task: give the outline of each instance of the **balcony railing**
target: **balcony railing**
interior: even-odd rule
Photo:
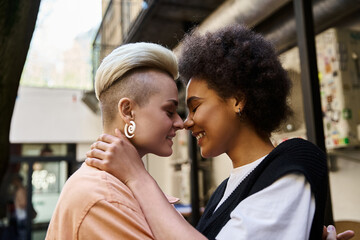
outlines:
[[[93,78],[95,77],[96,71],[101,62],[103,58],[107,55],[115,48],[121,45],[126,37],[133,23],[142,11],[147,8],[147,1],[139,0],[110,0],[106,9],[103,15],[102,21],[99,28],[97,33],[93,42],[93,52],[92,56],[93,74]]]

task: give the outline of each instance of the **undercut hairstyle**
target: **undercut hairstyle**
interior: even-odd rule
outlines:
[[[172,51],[160,45],[151,43],[140,42],[138,43],[132,43],[123,45],[113,50],[108,56],[104,58],[96,73],[95,80],[95,90],[96,96],[100,103],[103,121],[104,125],[111,123],[114,119],[118,111],[118,103],[121,98],[127,97],[133,100],[141,106],[148,102],[149,97],[161,90],[156,88],[153,79],[147,79],[146,71],[153,70],[160,71],[166,73],[175,80],[179,77],[178,70],[177,59]]]
[[[225,27],[215,32],[208,32],[202,35],[194,31],[186,35],[184,38],[179,59],[179,70],[182,81],[186,84],[194,77],[202,79],[206,81],[209,88],[215,91],[221,98],[225,100],[233,97],[239,100],[245,99],[245,105],[241,115],[251,122],[257,131],[268,136],[279,127],[292,113],[292,111],[288,104],[287,100],[291,87],[291,82],[286,72],[283,68],[272,44],[260,35],[239,24]]]

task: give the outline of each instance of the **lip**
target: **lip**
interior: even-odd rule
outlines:
[[[170,134],[169,136],[168,134],[166,138],[172,140],[172,138],[173,138],[177,135],[175,134]]]
[[[173,144],[173,142],[172,138],[167,137],[166,140],[169,141],[170,146],[174,145]]]
[[[200,146],[203,140],[203,137],[207,135],[206,134],[205,131],[199,131],[201,132],[196,132],[194,133],[193,131],[192,135],[196,138],[197,142],[198,145]],[[202,137],[198,138],[200,136],[198,135],[203,135]]]
[[[168,140],[169,141],[171,146],[173,145],[173,138],[177,135],[175,134],[171,134],[166,136],[166,140]]]

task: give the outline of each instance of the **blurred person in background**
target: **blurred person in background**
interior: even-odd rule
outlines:
[[[27,191],[24,185],[23,184],[23,178],[21,175],[17,174],[13,177],[12,185],[13,184],[15,192],[14,197],[15,214],[17,239],[22,240],[26,240],[27,238],[27,230],[26,226],[27,218]],[[35,219],[37,214],[31,203],[31,219]]]

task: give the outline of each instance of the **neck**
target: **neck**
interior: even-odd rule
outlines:
[[[116,119],[115,120],[110,122],[108,121],[103,121],[103,133],[108,134],[115,136],[115,129],[118,128],[123,134],[123,129],[125,124],[124,124],[122,120]]]
[[[247,126],[242,129],[240,134],[237,134],[237,138],[234,141],[232,146],[227,153],[231,160],[233,164],[233,168],[235,168],[251,163],[268,154],[275,148],[268,137],[259,135],[252,127]]]
[[[103,126],[103,133],[111,135],[116,136],[115,131],[116,128],[118,128],[123,135],[125,139],[126,138],[124,134],[123,127],[124,129],[124,124],[108,124]],[[147,153],[143,153],[140,151],[139,150],[134,143],[133,140],[128,139],[131,144],[135,147],[141,159]]]
[[[116,127],[104,126],[103,133],[115,136],[115,131]]]

